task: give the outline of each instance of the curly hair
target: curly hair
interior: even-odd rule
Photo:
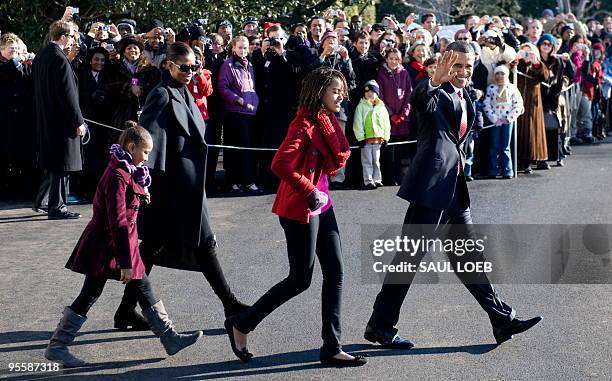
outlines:
[[[129,143],[133,143],[137,146],[139,146],[145,142],[152,142],[152,138],[149,132],[143,127],[137,124],[135,121],[127,120],[122,125],[123,131],[118,139],[118,144],[122,146],[125,150],[129,144]]]
[[[300,95],[299,100],[300,107],[314,114],[321,110],[323,104],[322,101],[323,96],[328,87],[332,85],[334,78],[340,81],[342,85],[342,93],[343,97],[348,99],[348,86],[344,75],[339,71],[326,66],[322,66],[311,72],[304,78]]]

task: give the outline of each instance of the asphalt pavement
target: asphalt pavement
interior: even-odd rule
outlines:
[[[321,274],[317,263],[311,288],[273,312],[249,337],[249,348],[256,358],[244,365],[233,356],[223,329],[223,309],[202,274],[155,267],[151,275],[152,283],[180,331],[204,330],[205,336],[195,345],[169,358],[152,332],[119,332],[112,329],[112,317],[124,287],[118,282],[109,282],[102,296],[89,313],[89,318],[71,349],[78,356],[90,362],[89,367],[48,372],[10,372],[11,363],[44,363],[43,351],[65,305],[70,304],[82,285],[83,277],[63,267],[91,214],[91,205],[74,206],[84,217],[74,221],[50,221],[29,209],[26,203],[0,202],[0,378],[19,380],[45,379],[88,380],[198,380],[203,379],[322,380],[611,380],[612,374],[612,286],[608,284],[498,284],[500,295],[524,317],[543,315],[545,320],[529,331],[497,347],[486,315],[461,284],[415,284],[406,298],[398,327],[401,334],[417,343],[411,351],[384,350],[370,345],[362,337],[379,285],[364,284],[361,277],[361,228],[368,224],[401,224],[408,204],[395,196],[398,187],[386,187],[371,191],[346,190],[332,192],[343,245],[344,271],[342,318],[342,341],[346,351],[369,355],[368,365],[356,369],[325,368],[319,364]],[[479,180],[469,183],[474,223],[488,224],[612,224],[612,138],[603,144],[575,147],[564,168],[539,171],[510,180]],[[220,261],[233,289],[240,299],[250,304],[288,273],[284,236],[277,217],[270,212],[274,195],[249,197],[217,198],[209,200],[213,227],[218,237]]]

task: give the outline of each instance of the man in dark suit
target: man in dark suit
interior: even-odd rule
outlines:
[[[49,44],[41,50],[33,62],[35,103],[37,119],[40,165],[47,173],[47,179],[42,184],[34,206],[40,208],[40,203],[48,192],[48,219],[73,219],[81,217],[79,213],[69,211],[66,206],[69,173],[82,170],[82,147],[81,138],[86,132],[86,126],[79,106],[77,78],[63,50],[66,45],[73,44],[75,32],[69,23],[62,21],[56,21],[49,27]]]
[[[419,110],[419,130],[417,152],[397,195],[410,202],[404,221],[403,236],[414,237],[428,236],[447,229],[453,238],[474,238],[467,185],[463,171],[464,154],[462,146],[475,120],[474,106],[465,88],[470,82],[474,61],[474,49],[466,42],[454,42],[447,47],[449,51],[438,59],[438,65],[433,77],[417,86],[414,109]],[[364,336],[367,340],[380,343],[385,347],[410,349],[414,344],[410,341],[399,336],[395,327],[399,319],[400,309],[416,272],[407,272],[398,277],[396,272],[388,274],[374,305],[374,310],[366,328]],[[543,318],[539,317],[524,321],[516,318],[514,309],[502,301],[490,283],[485,273],[461,273],[457,274],[468,290],[476,299],[489,316],[497,344],[501,343],[530,328]],[[447,253],[453,265],[468,260],[459,254]],[[418,266],[426,251],[416,252],[409,260]],[[469,257],[469,261],[485,261],[481,252]],[[392,263],[398,263],[406,260],[404,253],[397,253]]]

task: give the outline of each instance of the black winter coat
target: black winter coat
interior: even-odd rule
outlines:
[[[147,166],[152,169],[152,184],[150,188],[152,202],[141,214],[139,229],[143,243],[155,249],[156,254],[153,258],[153,263],[167,267],[189,270],[200,271],[196,257],[199,252],[195,249],[215,250],[215,238],[209,223],[209,215],[205,190],[207,145],[204,140],[205,122],[191,95],[185,86],[175,81],[165,72],[161,83],[149,93],[139,123],[152,134],[154,148],[150,154]]]
[[[84,123],[79,104],[77,76],[66,56],[59,46],[50,42],[46,47],[41,50],[34,60],[33,64],[34,76],[34,89],[40,159],[40,164],[43,169],[56,172],[64,172],[80,171],[82,167],[82,148],[81,137],[77,135],[77,128]]]
[[[160,82],[161,76],[161,72],[157,67],[150,65],[138,68],[136,73],[132,74],[122,59],[121,61],[110,61],[108,65],[108,83],[107,88],[109,98],[113,111],[112,123],[117,127],[121,127],[124,122],[128,120],[138,121],[138,112],[142,107],[150,91]],[[131,89],[133,77],[138,81],[138,85],[142,90],[142,94],[138,97],[132,93]]]
[[[14,61],[10,60],[0,64],[0,122],[2,134],[0,141],[0,163],[17,162],[32,166],[34,162],[36,149],[36,134],[33,89],[32,68],[30,64],[21,63],[19,68],[15,66]]]

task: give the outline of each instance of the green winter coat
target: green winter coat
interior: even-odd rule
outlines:
[[[388,112],[382,100],[378,99],[377,104],[373,106],[366,98],[362,98],[356,109],[354,116],[353,129],[357,140],[360,141],[370,138],[382,138],[387,142],[390,138],[390,120]]]

